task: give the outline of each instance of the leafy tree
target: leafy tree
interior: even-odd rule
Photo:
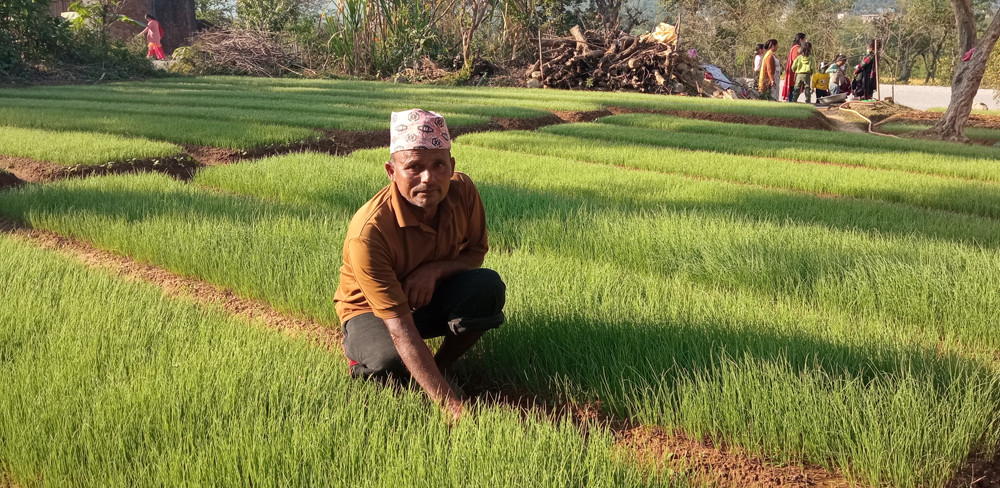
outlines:
[[[1000,36],[1000,11],[996,14],[983,34],[979,36],[977,26],[985,11],[981,9],[978,14],[970,0],[951,0],[957,27],[958,46],[961,57],[957,65],[953,76],[951,100],[945,113],[932,128],[921,132],[916,135],[932,138],[967,142],[968,138],[964,134],[964,128],[970,115],[974,98],[980,86],[994,47]]]
[[[913,70],[918,62],[922,62],[926,70],[926,81],[936,77],[940,58],[944,52],[945,43],[953,37],[955,30],[954,17],[948,0],[898,0],[896,9],[885,13],[875,22],[876,30],[875,37],[884,42],[883,58],[888,71],[892,71],[897,81],[906,82],[911,78]]]
[[[208,22],[217,26],[230,24],[235,14],[235,6],[231,0],[196,0],[195,2],[197,19]]]
[[[63,22],[49,14],[49,1],[37,0],[2,0],[0,6],[0,76],[7,77],[24,70],[31,63],[50,59],[62,53],[68,43],[69,35]]]
[[[244,28],[267,31],[281,31],[297,22],[302,14],[302,3],[298,0],[238,0],[236,4],[237,23]]]

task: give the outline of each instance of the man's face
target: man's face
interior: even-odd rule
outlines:
[[[390,178],[396,185],[401,195],[412,205],[422,208],[433,208],[445,198],[450,185],[450,180],[454,173],[455,161],[450,154],[450,149],[413,149],[394,152],[386,165],[386,171]]]

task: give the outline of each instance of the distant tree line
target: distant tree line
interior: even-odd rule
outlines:
[[[386,77],[424,58],[451,68],[470,70],[476,57],[504,64],[533,60],[537,55],[537,38],[539,34],[565,34],[574,25],[611,32],[633,29],[640,24],[649,25],[657,11],[645,8],[642,0],[269,0],[196,0],[199,19],[217,28],[248,29],[283,33],[312,61],[322,60],[326,68],[354,75]]]
[[[925,83],[949,84],[956,59],[960,57],[954,12],[951,0],[664,0],[670,20],[680,19],[683,43],[697,50],[701,59],[718,65],[726,71],[738,76],[749,75],[755,45],[771,38],[778,39],[780,45],[787,46],[797,32],[806,33],[819,60],[832,60],[836,54],[846,54],[853,64],[863,55],[867,39],[878,38],[882,46],[881,76],[884,80],[905,83],[915,80]],[[972,5],[980,30],[985,30],[995,3],[990,0],[973,0]]]

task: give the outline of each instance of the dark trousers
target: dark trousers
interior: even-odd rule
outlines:
[[[412,313],[417,329],[423,339],[483,331],[498,327],[504,322],[505,286],[498,273],[490,269],[480,268],[458,273],[440,282],[435,290],[430,303]],[[385,323],[371,312],[349,319],[343,326],[345,356],[353,362],[350,368],[351,376],[360,377],[385,376],[391,374],[397,377],[408,376],[407,371],[396,349]]]

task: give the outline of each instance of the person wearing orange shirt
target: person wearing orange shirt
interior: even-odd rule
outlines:
[[[450,154],[451,140],[444,117],[430,111],[414,109],[392,114],[390,160],[384,166],[391,182],[356,212],[349,225],[345,239],[339,286],[334,299],[344,335],[343,346],[352,376],[363,378],[413,378],[449,419],[457,420],[462,414],[462,400],[442,374],[488,331],[503,324],[506,286],[497,272],[480,267],[489,248],[485,212],[478,190],[468,176],[455,170],[455,160]],[[433,356],[424,339],[444,336],[444,341]]]
[[[762,60],[758,83],[758,87],[762,98],[768,98],[772,100],[777,100],[780,95],[778,79],[778,73],[779,61],[776,56],[776,52],[778,48],[778,43],[776,39],[770,39],[763,44],[766,51]]]

